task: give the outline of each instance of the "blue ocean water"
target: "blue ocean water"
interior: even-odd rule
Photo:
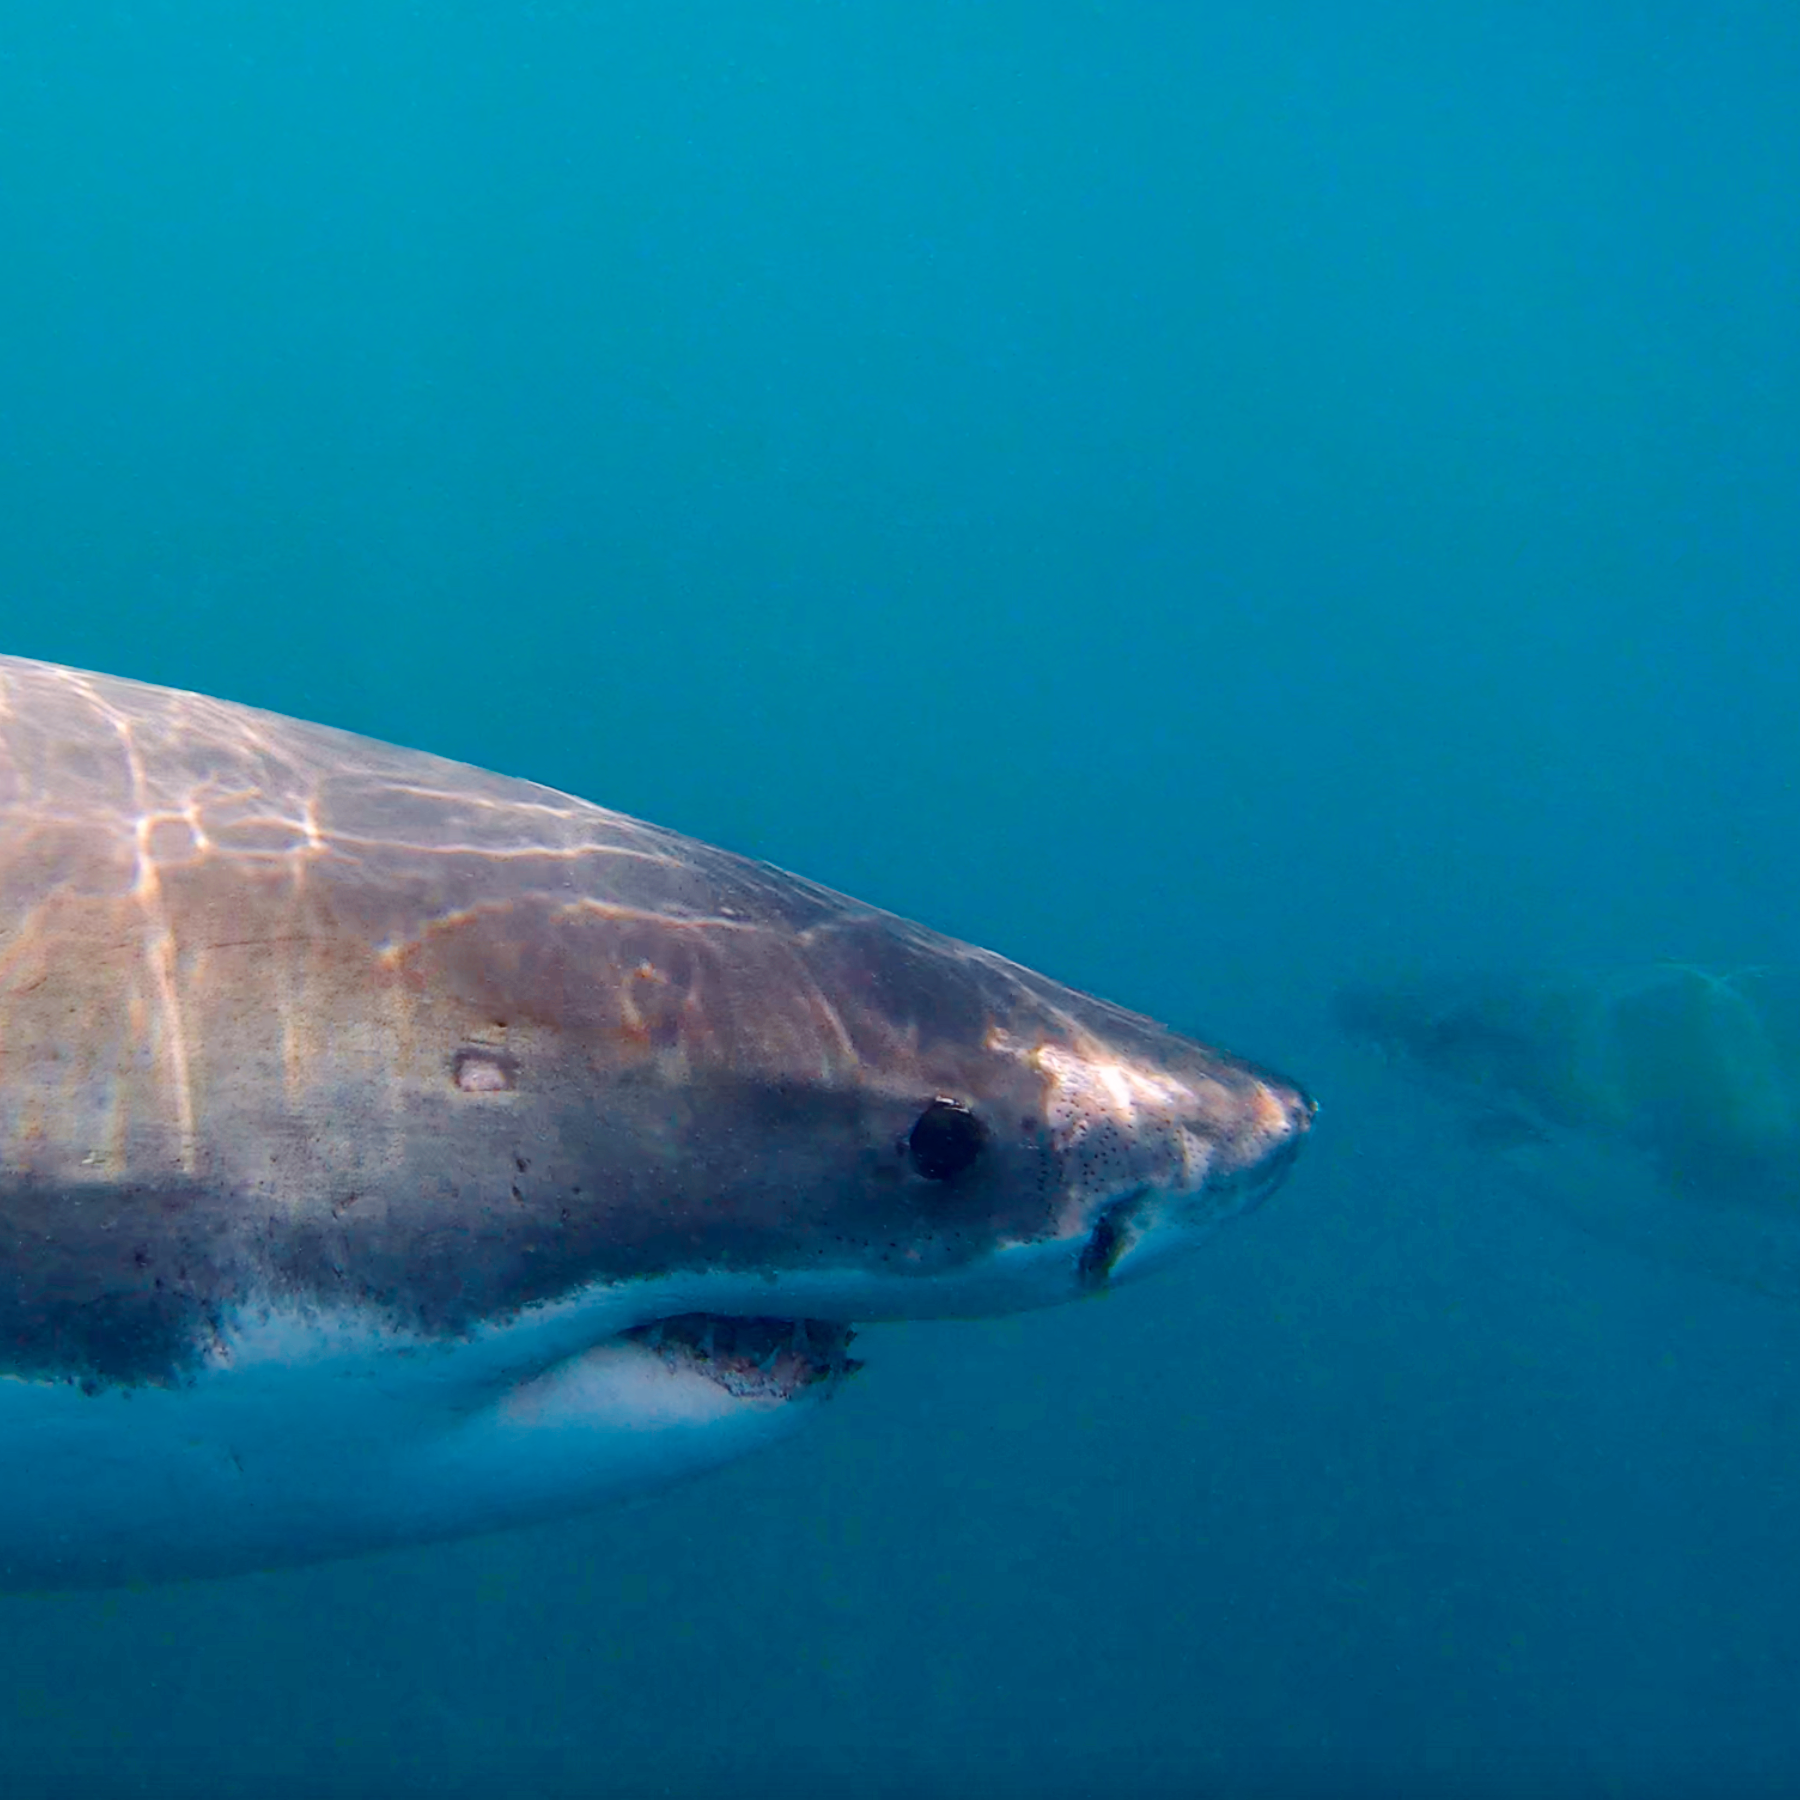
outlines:
[[[1800,449],[1800,14],[1790,5],[1262,4],[379,0],[11,0],[0,42],[0,648],[255,702],[533,777],[804,872],[1293,1071],[1322,1098],[1317,1143],[1280,1199],[1159,1283],[1039,1317],[870,1331],[867,1370],[808,1436],[653,1501],[527,1533],[228,1583],[0,1600],[0,1784],[8,1794],[1063,1793],[1742,1793],[1800,1785],[1800,1311],[1605,1247],[1474,1175],[1332,1033],[1332,986],[1386,959],[1800,961],[1792,916]]]

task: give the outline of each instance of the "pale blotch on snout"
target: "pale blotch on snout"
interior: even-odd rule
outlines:
[[[517,1065],[513,1059],[501,1053],[484,1049],[462,1049],[457,1052],[452,1061],[452,1073],[455,1084],[461,1091],[471,1093],[495,1093],[509,1091],[516,1086]]]

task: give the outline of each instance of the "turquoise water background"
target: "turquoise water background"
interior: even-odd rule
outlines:
[[[315,1570],[153,1591],[0,1599],[0,1785],[8,1793],[480,1794],[1038,1791],[1745,1793],[1800,1785],[1800,1312],[1614,1253],[1477,1180],[1335,1041],[1325,1009],[1333,985],[1396,960],[1800,959],[1794,924],[1800,540],[1800,11],[1790,4],[958,3],[11,0],[0,19],[0,648],[255,702],[533,777],[804,872],[1293,1071],[1322,1097],[1316,1147],[1280,1200],[1161,1283],[1042,1317],[870,1332],[866,1373],[808,1436],[650,1503],[531,1532]]]

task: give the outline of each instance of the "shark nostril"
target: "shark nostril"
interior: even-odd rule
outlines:
[[[1269,1154],[1264,1163],[1263,1170],[1265,1177],[1271,1186],[1277,1185],[1284,1180],[1298,1160],[1303,1141],[1302,1128],[1296,1130],[1288,1139]]]

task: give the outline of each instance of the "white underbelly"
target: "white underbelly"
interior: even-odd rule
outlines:
[[[779,1400],[736,1390],[621,1331],[684,1314],[850,1321],[979,1314],[1063,1299],[1074,1290],[1076,1245],[1054,1243],[1006,1248],[977,1265],[923,1281],[869,1269],[820,1269],[781,1276],[736,1272],[698,1273],[592,1289],[450,1342],[405,1336],[366,1321],[271,1313],[237,1325],[189,1385],[83,1390],[71,1383],[0,1376],[0,1590],[149,1582],[305,1562],[545,1520],[699,1472],[778,1440],[820,1410],[832,1381]]]
[[[364,1342],[294,1357],[246,1356],[207,1370],[189,1387],[81,1391],[71,1384],[0,1380],[0,1587],[11,1589],[154,1581],[301,1562],[533,1522],[696,1473],[780,1438],[819,1409],[816,1397],[745,1397],[635,1341],[613,1339],[516,1380],[491,1342],[448,1346]]]

